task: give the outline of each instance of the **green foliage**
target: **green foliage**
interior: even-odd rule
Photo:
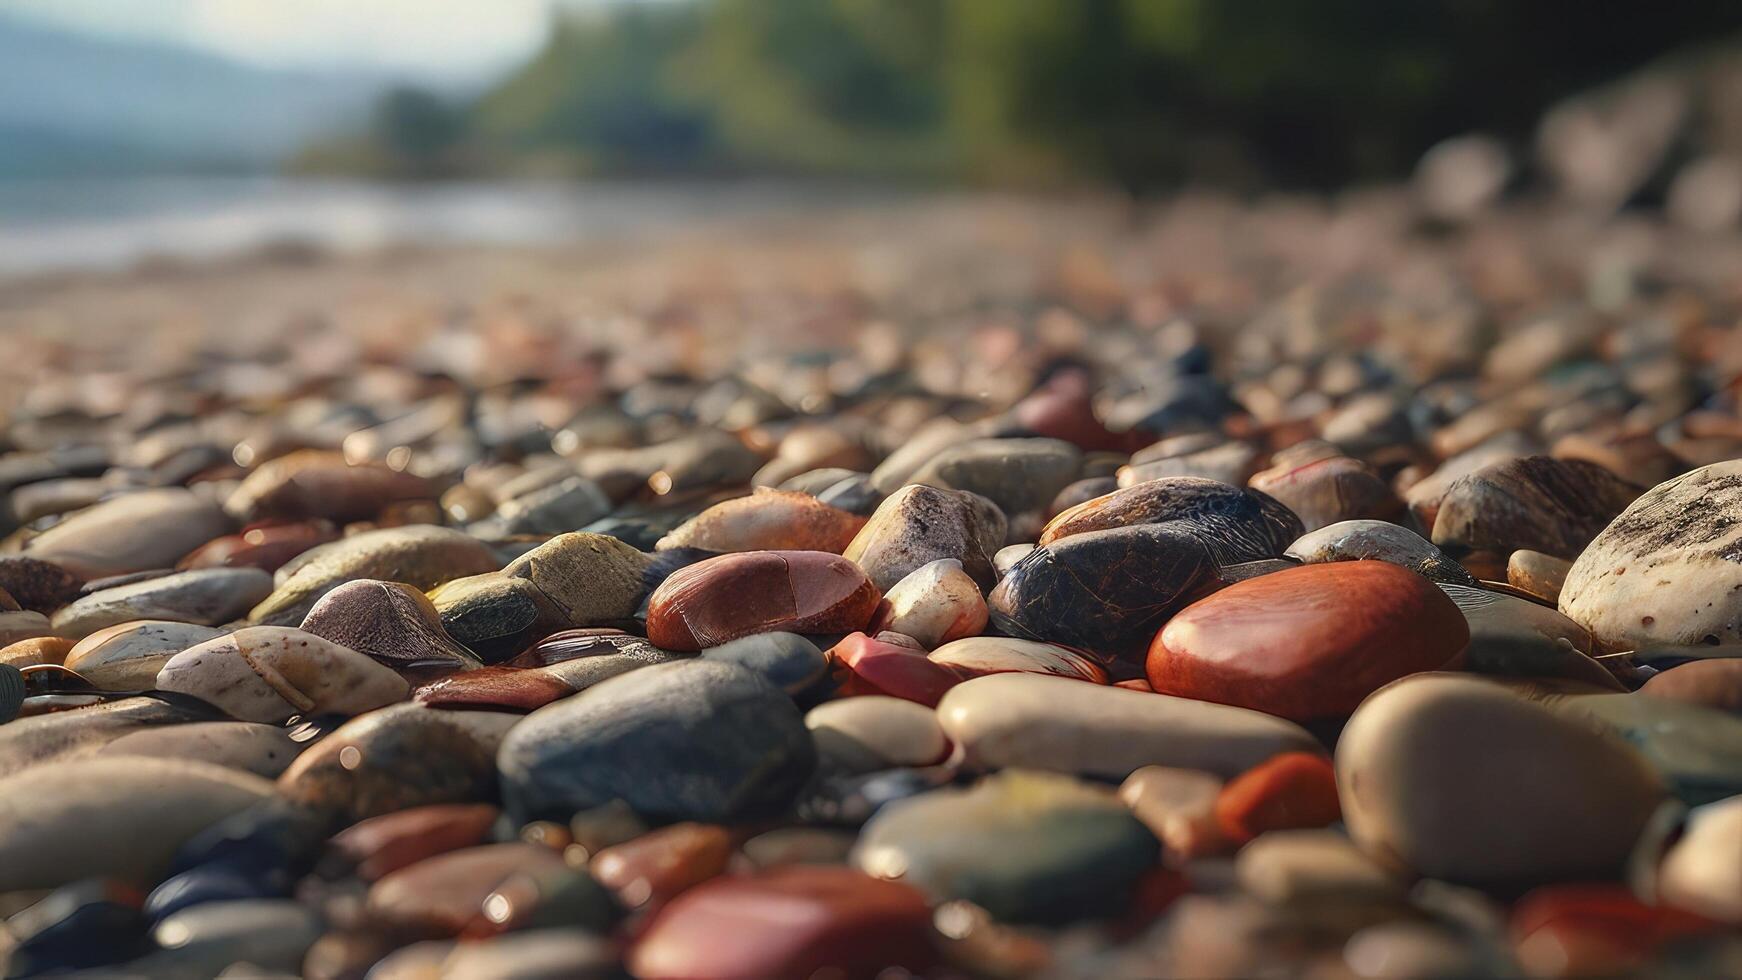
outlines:
[[[1000,181],[1110,180],[1137,191],[1194,179],[1240,186],[1332,185],[1404,172],[1432,141],[1475,127],[1522,137],[1549,101],[1638,65],[1679,42],[1739,26],[1742,12],[1722,3],[1673,5],[1633,17],[1607,16],[1598,4],[1568,0],[1428,0],[1405,4],[1352,0],[645,0],[562,15],[538,55],[471,106],[457,110],[414,92],[389,95],[363,145],[329,158],[374,160],[386,172],[421,174],[472,168],[640,173],[767,170]]]

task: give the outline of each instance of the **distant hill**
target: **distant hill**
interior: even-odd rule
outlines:
[[[371,74],[274,71],[252,67],[190,49],[145,42],[93,39],[0,15],[0,175],[117,174],[197,169],[240,171],[269,169],[315,136],[360,120],[389,79]]]

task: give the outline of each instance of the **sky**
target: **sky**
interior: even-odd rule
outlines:
[[[511,66],[535,49],[543,38],[550,8],[574,0],[0,0],[0,12],[91,35],[144,39],[190,46],[251,64],[277,68],[365,68],[433,78],[475,76]]]

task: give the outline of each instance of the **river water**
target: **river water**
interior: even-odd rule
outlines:
[[[0,277],[82,269],[123,268],[148,258],[209,259],[276,245],[295,244],[339,252],[365,251],[395,245],[539,245],[584,242],[717,217],[790,211],[812,203],[840,203],[842,195],[868,192],[767,182],[706,184],[589,182],[475,182],[399,184],[272,177],[155,177],[151,178],[0,180]]]

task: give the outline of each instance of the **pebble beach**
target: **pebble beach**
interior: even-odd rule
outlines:
[[[1415,185],[1256,200],[1196,192],[1141,205],[1095,197],[894,193],[661,222],[564,246],[405,244],[350,255],[286,243],[233,257],[0,279],[0,972],[9,977],[617,978],[1712,977],[1742,972],[1742,235],[1645,208],[1598,216],[1544,200],[1459,202],[1429,174]]]

